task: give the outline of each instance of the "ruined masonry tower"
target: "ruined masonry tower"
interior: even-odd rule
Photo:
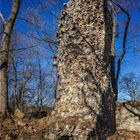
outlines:
[[[100,133],[106,133],[106,135],[110,135],[114,130],[113,122],[115,121],[114,116],[114,103],[113,96],[111,96],[109,71],[109,63],[111,46],[112,34],[112,20],[107,8],[105,0],[72,0],[66,4],[66,10],[64,10],[61,16],[58,32],[58,40],[59,48],[57,56],[58,68],[58,81],[59,79],[58,88],[59,96],[56,102],[55,110],[52,113],[53,116],[57,116],[63,119],[67,120],[71,118],[75,119],[68,125],[65,131],[68,135],[68,131],[73,131],[73,137],[82,140],[86,140],[93,129],[96,130],[102,140],[106,138]],[[76,127],[69,127],[74,125]]]

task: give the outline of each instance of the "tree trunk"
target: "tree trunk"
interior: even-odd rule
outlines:
[[[0,65],[1,63],[0,68],[0,114],[1,112],[4,116],[5,112],[6,114],[7,108],[8,99],[7,96],[8,98],[7,94],[8,90],[7,92],[7,67],[8,63],[6,62],[8,62],[7,58],[9,57],[5,55],[7,54],[1,54],[0,57]]]
[[[103,0],[89,0],[85,1],[81,0],[72,0],[66,4],[66,10],[62,14],[60,21],[58,34],[58,38],[59,48],[57,57],[58,75],[58,90],[59,96],[56,102],[55,110],[52,112],[52,116],[58,118],[53,120],[56,122],[52,125],[58,129],[52,129],[56,134],[60,136],[60,139],[66,138],[70,138],[86,140],[86,139],[94,137],[96,132],[100,140],[105,139],[115,131],[115,99],[113,93],[111,93],[110,84],[110,60],[111,52],[112,30],[112,18],[107,8],[106,2]],[[61,127],[61,135],[58,134],[60,129]],[[61,122],[57,120],[61,120]]]
[[[7,113],[8,107],[8,72],[7,74],[8,66],[8,57],[10,42],[11,35],[14,25],[16,18],[19,8],[21,1],[22,0],[13,0],[13,3],[12,10],[7,22],[5,23],[5,27],[3,36],[2,41],[2,47],[0,49],[1,49],[0,60],[0,113],[3,114]]]

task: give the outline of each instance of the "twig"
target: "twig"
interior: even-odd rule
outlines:
[[[36,46],[32,46],[23,48],[15,49],[11,49],[7,51],[7,50],[0,51],[0,53],[9,52],[15,51],[19,51],[29,49],[34,47]]]
[[[7,23],[2,13],[0,11],[0,16],[2,20],[4,23],[5,25]]]
[[[126,12],[126,15],[130,18],[129,12],[126,10],[121,6],[112,0],[110,1],[115,5],[121,9],[119,10],[122,10],[125,14]]]

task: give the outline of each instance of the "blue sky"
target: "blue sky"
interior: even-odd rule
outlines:
[[[140,76],[140,28],[140,20],[139,22],[140,16],[140,1],[138,0],[134,0],[136,1],[136,5],[134,6],[130,6],[129,8],[129,12],[131,16],[131,20],[128,37],[127,42],[127,47],[126,45],[127,50],[126,54],[122,63],[121,75],[132,72],[135,73]],[[39,1],[44,1],[42,0],[28,0],[28,4],[26,0],[23,0],[20,11],[18,17],[22,17],[24,14],[24,18],[28,18],[29,15],[31,10],[35,8],[37,11],[38,16],[40,17],[42,21],[45,21],[44,30],[49,30],[49,36],[54,39],[57,30],[58,20],[54,19],[50,13],[48,11],[44,10],[40,10],[38,9],[38,5]],[[16,28],[19,33],[19,38],[23,38],[20,40],[22,41],[22,45],[31,45],[33,42],[29,39],[25,36],[32,32],[34,33],[34,31],[30,31],[31,26],[27,26],[26,22],[20,19],[16,20]],[[119,39],[118,37],[116,40],[116,54],[118,57],[121,51],[122,44],[122,40],[124,28],[124,22],[127,17],[123,14],[119,14],[117,18],[118,22]],[[3,14],[6,19],[9,15],[11,10],[11,0],[0,0],[0,10]],[[62,10],[53,4],[49,4],[47,8],[54,13],[58,15],[60,15],[61,11]],[[53,55],[51,51],[47,51],[47,53],[43,48],[40,52],[44,55],[52,56]],[[41,64],[42,64],[42,68],[46,68],[47,64],[45,60],[45,57],[42,57]],[[61,0],[62,2],[62,3],[58,0],[60,3],[59,7],[62,7],[63,10],[63,4],[69,0]],[[40,45],[40,43],[36,43],[38,46],[42,46],[47,47],[47,44],[43,43]],[[49,59],[49,63],[51,63],[51,65],[53,61]],[[136,51],[137,48],[139,51]]]

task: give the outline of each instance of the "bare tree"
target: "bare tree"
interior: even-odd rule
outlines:
[[[7,21],[4,18],[2,14],[2,12],[0,15],[3,21],[4,25],[5,26],[3,35],[2,40],[2,47],[0,49],[1,54],[0,55],[0,113],[5,114],[6,114],[6,113],[8,109],[8,85],[7,87],[8,83],[7,84],[8,80],[8,72],[7,74],[8,66],[8,58],[10,46],[10,40],[12,32],[14,25],[19,9],[21,2],[21,0],[13,0],[13,4],[12,8],[11,13]]]
[[[122,77],[120,83],[120,92],[124,92],[122,93],[126,95],[124,96],[128,95],[130,98],[130,99],[134,101],[135,100],[139,100],[140,98],[140,78],[137,77],[139,76],[137,76],[133,73],[129,73],[123,76]]]
[[[127,4],[127,2],[125,0],[120,2],[121,1],[117,1],[118,3],[114,2],[116,1],[110,0],[111,7],[113,15],[113,29],[112,46],[112,50],[110,62],[111,68],[111,81],[112,89],[115,95],[115,98],[117,101],[118,97],[118,82],[121,68],[121,64],[125,55],[127,47],[126,49],[126,43],[128,35],[128,31],[130,23],[130,20],[131,18],[129,13],[128,10],[125,9],[123,5]],[[115,51],[115,40],[117,33],[115,32],[117,32],[116,28],[117,22],[117,15],[123,12],[125,15],[126,13],[127,18],[127,22],[125,24],[123,38],[122,51],[117,61],[117,64],[115,64],[115,58],[116,60]],[[116,69],[115,66],[115,65],[117,65]]]
[[[11,107],[14,109],[18,108],[22,109],[25,104],[27,98],[31,97],[33,91],[32,86],[30,86],[31,81],[33,77],[33,67],[32,67],[34,63],[32,63],[32,59],[33,53],[31,53],[31,47],[21,48],[17,49],[13,49],[19,44],[15,43],[14,44],[14,40],[12,40],[12,43],[14,47],[12,47],[12,51],[10,53],[10,57],[9,55],[10,60],[9,65],[9,69],[8,86],[9,92],[8,94],[11,100],[10,101]],[[27,48],[29,49],[26,49]]]
[[[51,104],[55,101],[52,99],[56,97],[57,90],[56,92],[56,80],[57,80],[56,76],[55,67],[53,67],[53,61],[54,57],[52,57],[56,54],[57,50],[57,43],[55,35],[56,33],[56,29],[59,17],[60,11],[62,8],[62,4],[60,1],[56,0],[41,0],[43,1],[39,1],[36,9],[39,9],[37,10],[31,9],[29,8],[26,12],[26,16],[28,13],[28,17],[24,17],[25,12],[21,18],[21,15],[19,19],[25,22],[26,26],[30,29],[26,37],[30,38],[33,45],[36,46],[34,52],[35,50],[34,56],[36,59],[36,70],[35,74],[36,80],[36,97],[34,98],[36,101],[36,105],[42,105],[45,100],[45,98],[48,98],[46,102],[46,103]],[[49,21],[45,16],[45,19],[43,14],[48,14],[52,18],[53,22],[51,24]],[[54,11],[50,8],[51,6],[56,7],[54,8],[59,9],[59,12],[55,12],[55,9]],[[44,65],[41,64],[43,60],[44,64]],[[45,64],[46,65],[45,69],[44,66]],[[40,13],[43,13],[41,16]]]

